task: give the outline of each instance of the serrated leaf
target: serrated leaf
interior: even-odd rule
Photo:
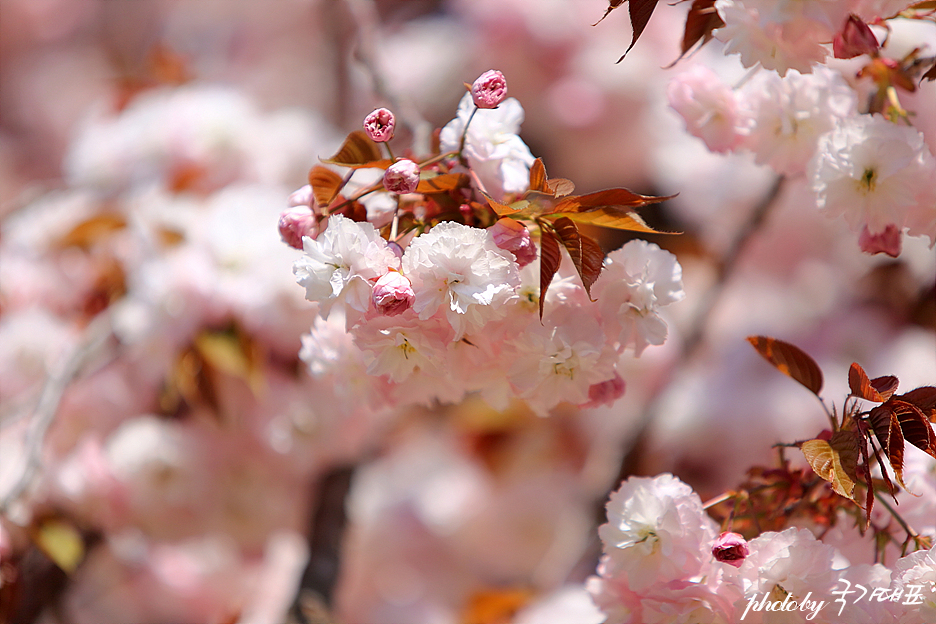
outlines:
[[[567,250],[580,277],[587,293],[590,298],[590,289],[600,274],[603,264],[604,254],[598,242],[591,238],[580,233],[576,224],[570,219],[566,217],[559,217],[553,224],[556,234]]]
[[[376,166],[382,159],[380,149],[376,142],[370,139],[363,130],[356,130],[349,134],[336,154],[330,158],[322,161],[326,163],[352,167],[359,166]],[[386,160],[389,167],[390,161]]]
[[[932,422],[936,422],[936,387],[930,386],[922,386],[894,398],[914,405]]]
[[[885,404],[891,408],[899,423],[902,434],[905,440],[930,455],[936,458],[936,436],[929,421],[922,411],[913,404],[900,400],[892,399]]]
[[[558,241],[555,235],[544,228],[541,232],[540,267],[540,287],[539,310],[540,320],[542,320],[544,309],[544,304],[547,291],[552,280],[560,265],[561,259],[561,255]]]
[[[58,245],[63,248],[70,247],[77,247],[87,250],[114,233],[124,229],[127,225],[127,221],[122,216],[114,214],[99,214],[80,222],[58,241]]]
[[[434,193],[447,192],[460,187],[467,187],[469,183],[469,178],[466,174],[458,173],[446,173],[420,179],[416,192],[425,194]]]
[[[574,183],[570,180],[563,178],[555,178],[547,180],[547,192],[558,198],[564,197],[570,195],[574,190]]]
[[[723,26],[724,23],[714,6],[716,0],[694,0],[687,15],[680,54],[673,65],[685,56],[687,52],[701,40],[703,45],[710,41],[714,30]]]
[[[646,196],[635,193],[625,188],[615,188],[600,191],[580,196],[570,196],[564,198],[552,209],[551,213],[582,213],[600,209],[613,208],[619,209],[634,208],[662,202],[671,199],[676,196]]]
[[[858,363],[852,363],[849,370],[848,378],[851,395],[869,401],[880,403],[888,400],[898,387],[898,379],[893,376],[878,377],[873,380],[869,379],[866,373]]]
[[[904,439],[899,420],[891,407],[885,404],[876,407],[869,412],[868,420],[883,452],[884,452],[898,482],[901,486],[905,488],[902,478],[904,451]]]
[[[611,208],[601,208],[590,212],[574,213],[565,213],[564,216],[578,223],[583,223],[620,230],[659,234],[675,234],[675,233],[656,230],[648,225],[644,221],[635,211],[622,211]],[[552,218],[548,214],[545,218]]]
[[[657,0],[629,0],[629,12],[633,34],[631,42],[624,54],[618,59],[617,63],[620,63],[634,46],[647,25],[652,14],[657,4]]]
[[[36,545],[42,552],[60,568],[68,574],[74,573],[84,556],[85,552],[84,542],[80,533],[74,526],[61,520],[53,519],[42,522],[32,535]]]
[[[761,336],[750,336],[746,339],[763,357],[780,371],[798,382],[818,396],[823,384],[823,379],[821,371],[813,359],[799,348],[789,343],[771,337]]]
[[[610,0],[610,6],[606,10],[602,17],[594,24],[591,26],[595,26],[605,19],[612,11],[622,5],[625,0]]]
[[[859,454],[859,438],[854,432],[846,431],[839,431],[834,433],[829,441],[818,439],[808,441],[801,444],[800,448],[815,473],[822,478],[832,484],[834,491],[840,495],[855,501],[854,494],[857,478],[857,473]]]
[[[531,166],[529,174],[529,190],[539,192],[547,192],[547,178],[544,164],[541,158],[537,158]]]
[[[341,189],[343,178],[336,172],[322,165],[316,165],[310,171],[308,175],[308,180],[313,192],[313,196],[317,205],[323,208],[327,208],[337,196]]]

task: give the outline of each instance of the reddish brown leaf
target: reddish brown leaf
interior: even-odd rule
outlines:
[[[850,391],[853,396],[869,401],[881,403],[889,399],[896,390],[899,382],[897,378],[893,376],[886,376],[877,378],[870,380],[865,372],[860,365],[856,363],[852,363],[848,375]]]
[[[614,188],[600,191],[581,196],[570,196],[565,198],[556,205],[552,213],[581,213],[604,208],[615,208],[622,209],[639,207],[661,202],[671,199],[676,196],[644,196],[633,192],[625,188]]]
[[[309,171],[308,180],[312,188],[315,201],[317,205],[323,208],[327,208],[337,196],[340,191],[342,185],[343,179],[340,175],[327,167],[320,165],[316,165]]]
[[[763,336],[750,336],[746,339],[759,353],[779,370],[795,380],[817,395],[822,390],[823,380],[821,371],[813,359],[799,348],[789,343],[774,338]]]
[[[369,166],[367,167],[389,166],[390,160],[382,160],[380,149],[376,142],[370,139],[363,130],[355,130],[348,135],[338,152],[332,158],[322,161],[326,163],[352,167]],[[383,166],[381,162],[387,162]]]
[[[541,158],[537,158],[532,165],[530,169],[530,173],[529,190],[539,192],[548,192],[547,185],[547,178],[545,168]]]
[[[853,431],[839,431],[834,433],[829,441],[816,439],[805,442],[800,445],[801,450],[815,473],[822,478],[832,484],[834,491],[840,495],[855,501],[854,492],[857,480],[857,472],[859,456],[859,438]]]
[[[924,79],[930,81],[936,80],[936,62],[922,75],[920,83]]]
[[[426,194],[431,193],[446,192],[461,187],[467,187],[469,183],[469,179],[466,174],[458,173],[447,173],[421,179],[417,187],[416,192]]]
[[[633,34],[631,42],[624,54],[618,59],[617,63],[621,62],[629,51],[633,48],[648,23],[651,16],[657,4],[657,0],[629,0],[629,12]]]
[[[564,197],[570,195],[574,190],[574,183],[568,179],[562,178],[553,178],[546,181],[547,188],[547,192],[551,194],[555,197]]]
[[[868,420],[881,447],[887,457],[898,483],[905,488],[902,478],[904,451],[904,440],[899,421],[891,406],[884,404],[871,410]]]
[[[930,455],[936,458],[936,435],[929,421],[922,411],[914,405],[900,400],[890,399],[885,405],[890,406],[899,423],[902,434],[904,439]]]
[[[540,319],[542,320],[544,308],[544,304],[547,290],[554,276],[560,265],[561,259],[561,255],[558,241],[553,233],[543,228],[541,232],[540,271],[540,288],[539,309]]]
[[[489,205],[499,217],[509,216],[514,217],[524,215],[526,215],[525,209],[530,203],[523,201],[519,202],[515,202],[513,206],[507,205],[497,201],[488,195],[482,192]]]
[[[871,474],[869,458],[865,441],[869,435],[866,422],[858,423],[859,439],[858,447],[862,460],[860,466],[862,476],[867,487],[865,506],[866,519],[865,530],[870,526],[870,518],[873,507],[874,497],[874,488],[873,479]]]
[[[893,398],[915,405],[932,422],[936,422],[936,387],[930,386],[923,386]]]
[[[591,287],[600,274],[603,264],[604,254],[599,244],[593,239],[580,233],[575,223],[566,217],[561,217],[553,223],[556,234],[567,250],[589,296]]]
[[[623,4],[624,0],[610,0],[610,6],[606,10],[602,17],[594,24],[591,26],[595,26],[606,18],[610,12],[618,7]]]
[[[600,208],[589,212],[575,213],[565,213],[565,216],[578,223],[582,223],[622,230],[661,234],[675,234],[673,233],[656,230],[649,226],[644,221],[636,212],[619,210],[611,208]]]
[[[716,0],[693,0],[687,16],[681,48],[681,53],[677,61],[681,59],[687,52],[701,40],[704,46],[712,37],[712,32],[716,29],[725,25],[714,6]]]

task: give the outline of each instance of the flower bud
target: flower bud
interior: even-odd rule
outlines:
[[[859,236],[859,246],[863,252],[874,255],[874,254],[883,253],[895,258],[899,256],[901,251],[902,241],[901,230],[893,224],[889,224],[883,231],[876,234],[871,234],[867,226],[863,228]]]
[[[615,371],[615,377],[609,380],[591,385],[588,390],[589,401],[580,407],[591,408],[602,406],[612,407],[615,401],[624,395],[626,386],[624,380]]]
[[[513,219],[504,217],[487,229],[491,232],[495,244],[500,248],[510,252],[515,256],[518,264],[521,268],[534,261],[537,257],[536,247],[530,236],[529,232],[523,224]]]
[[[303,205],[289,207],[280,215],[278,226],[282,240],[291,247],[298,249],[303,249],[302,237],[306,236],[315,239],[321,230],[317,219],[310,208]]]
[[[715,559],[738,568],[742,565],[743,561],[749,554],[749,550],[746,540],[739,534],[732,532],[723,532],[716,540],[712,547],[712,553]]]
[[[309,185],[305,185],[291,194],[287,200],[287,206],[292,207],[303,206],[311,208],[313,204],[314,198],[312,187]]]
[[[411,307],[415,301],[415,293],[408,278],[397,271],[391,269],[377,281],[373,288],[372,299],[375,307],[380,314],[387,316],[395,316],[401,314]]]
[[[852,13],[847,19],[841,31],[833,37],[833,50],[835,58],[844,59],[853,58],[865,54],[873,54],[880,48],[879,43],[868,25]]]
[[[420,172],[417,164],[411,160],[405,159],[401,159],[389,167],[385,173],[383,180],[384,187],[391,192],[401,194],[411,193],[415,191],[418,185]]]
[[[505,77],[500,71],[494,70],[489,70],[476,79],[471,88],[471,92],[474,104],[479,108],[488,109],[495,108],[505,99],[507,92],[507,87]]]
[[[366,116],[363,125],[365,131],[370,138],[376,142],[385,142],[390,140],[394,136],[395,120],[393,113],[389,110],[385,108],[378,108]]]

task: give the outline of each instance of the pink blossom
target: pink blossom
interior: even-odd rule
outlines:
[[[746,540],[739,534],[732,532],[723,532],[716,540],[712,547],[712,553],[714,558],[718,561],[726,563],[735,567],[740,567],[749,553]]]
[[[414,162],[407,159],[401,159],[390,166],[385,173],[383,180],[384,187],[390,192],[401,194],[411,193],[415,191],[419,182],[419,166]]]
[[[626,386],[624,381],[616,371],[615,376],[611,379],[598,383],[593,384],[589,387],[588,392],[589,401],[581,406],[584,408],[592,408],[604,405],[611,408],[615,401],[624,395]]]
[[[365,131],[370,138],[376,142],[387,142],[393,137],[395,128],[395,118],[392,112],[385,108],[378,108],[366,116],[363,125]]]
[[[900,229],[893,224],[888,224],[884,230],[873,235],[869,230],[867,225],[864,226],[859,236],[859,246],[863,252],[874,255],[874,254],[883,253],[895,258],[900,255],[902,238]]]
[[[537,257],[536,247],[530,236],[529,232],[523,224],[513,219],[504,217],[488,229],[492,234],[495,244],[500,248],[510,252],[514,255],[520,268],[524,267],[534,261]]]
[[[847,19],[841,31],[836,34],[833,40],[833,50],[835,58],[844,59],[853,58],[865,54],[874,54],[880,47],[879,43],[868,25],[854,14],[850,14]]]
[[[474,104],[479,108],[488,109],[495,108],[505,99],[507,92],[507,84],[504,76],[500,71],[494,70],[489,70],[481,75],[472,85],[471,89],[471,93]]]
[[[415,293],[409,280],[397,271],[391,270],[376,282],[372,297],[374,305],[379,313],[386,316],[395,316],[401,314],[412,306],[415,300]]]
[[[738,132],[739,120],[736,94],[713,71],[702,65],[697,65],[675,77],[670,83],[667,89],[668,104],[684,119],[689,133],[703,140],[707,148],[713,152],[728,152],[737,147],[740,137]]]
[[[289,246],[299,250],[303,248],[302,238],[306,236],[315,239],[319,232],[318,221],[311,209],[301,206],[293,206],[281,213],[278,224],[279,231],[282,239]]]

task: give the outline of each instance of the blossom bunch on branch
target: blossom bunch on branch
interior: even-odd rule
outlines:
[[[618,356],[629,348],[638,357],[647,346],[662,344],[668,331],[658,309],[683,298],[680,266],[672,254],[638,239],[607,255],[582,225],[655,233],[634,210],[670,198],[641,195],[620,187],[577,196],[572,181],[548,177],[543,162],[533,156],[518,134],[524,111],[518,101],[506,97],[507,85],[502,73],[492,70],[478,78],[460,102],[457,116],[439,132],[436,151],[426,157],[395,157],[390,144],[395,122],[391,111],[379,108],[365,118],[363,129],[350,133],[336,155],[311,169],[308,186],[296,192],[279,225],[285,242],[306,252],[293,269],[309,300],[317,303],[321,321],[312,332],[347,331],[356,348],[345,354],[323,353],[310,338],[302,355],[313,371],[334,369],[321,359],[358,358],[377,384],[389,384],[389,394],[399,402],[457,401],[468,392],[478,392],[493,405],[503,407],[512,398],[522,398],[541,414],[564,401],[576,405],[610,404],[624,393],[624,383],[615,369]],[[338,319],[344,328],[326,329]]]

